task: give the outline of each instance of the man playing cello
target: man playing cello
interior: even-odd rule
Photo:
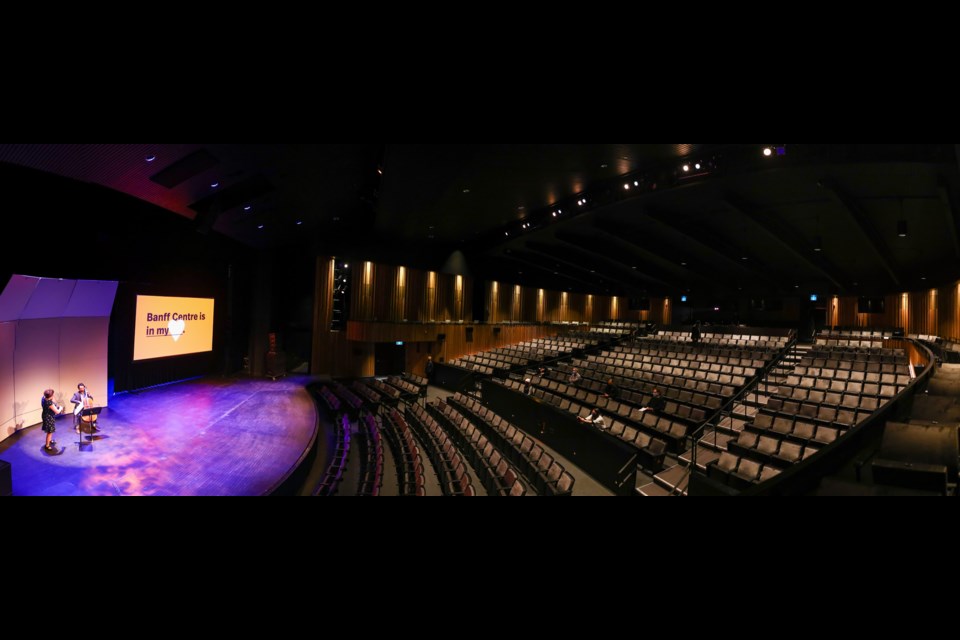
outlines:
[[[81,421],[86,419],[80,417],[80,411],[93,406],[93,396],[88,393],[84,383],[78,383],[78,392],[73,395],[71,402],[75,404],[74,413],[76,420],[75,431],[80,434]],[[97,416],[95,415],[87,419],[93,418],[91,426],[94,433],[100,431],[97,425]]]

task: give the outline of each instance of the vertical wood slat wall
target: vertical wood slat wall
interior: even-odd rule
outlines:
[[[348,343],[346,332],[331,331],[330,326],[333,314],[334,262],[332,258],[320,256],[316,259],[313,329],[313,344],[311,362],[311,371],[339,377],[363,377],[372,376],[374,372],[374,349],[373,344]]]
[[[832,326],[872,328],[903,328],[907,334],[921,334],[938,336],[953,340],[960,340],[960,282],[945,287],[917,292],[895,294],[886,296],[884,314],[858,314],[859,297],[855,296],[834,296],[828,300],[827,321]]]
[[[545,290],[498,282],[487,282],[485,292],[486,316],[489,323],[520,322],[581,322],[596,323],[607,320],[651,321],[663,325],[672,323],[672,301],[668,298],[651,298],[651,311],[638,312],[629,310],[629,306],[624,298]]]

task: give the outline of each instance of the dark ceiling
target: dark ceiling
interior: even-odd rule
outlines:
[[[282,249],[305,245],[322,252],[436,268],[455,250],[463,250],[475,275],[544,287],[639,296],[698,292],[720,295],[750,294],[885,292],[912,290],[960,277],[957,149],[953,144],[768,145],[775,152],[765,158],[760,144],[58,144],[0,144],[0,160],[115,189],[194,220],[199,232],[217,231],[252,246]],[[898,221],[907,220],[907,237],[898,234]]]

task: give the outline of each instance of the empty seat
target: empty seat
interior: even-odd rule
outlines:
[[[782,472],[778,469],[769,465],[763,467],[759,479],[759,483],[762,483],[775,477]]]
[[[774,457],[778,460],[788,464],[795,464],[801,460],[802,450],[803,449],[802,445],[792,442],[784,441],[781,445],[779,451]]]

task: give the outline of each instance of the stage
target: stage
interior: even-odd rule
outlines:
[[[82,436],[86,446],[80,449],[71,414],[59,417],[55,438],[59,454],[44,452],[45,435],[39,425],[24,430],[0,443],[0,459],[11,463],[14,496],[133,495],[171,496],[176,495],[244,496],[269,494],[292,472],[315,438],[318,423],[315,405],[306,388],[310,377],[289,377],[278,381],[212,378],[180,383],[145,391],[114,396],[100,417],[100,433]]]

